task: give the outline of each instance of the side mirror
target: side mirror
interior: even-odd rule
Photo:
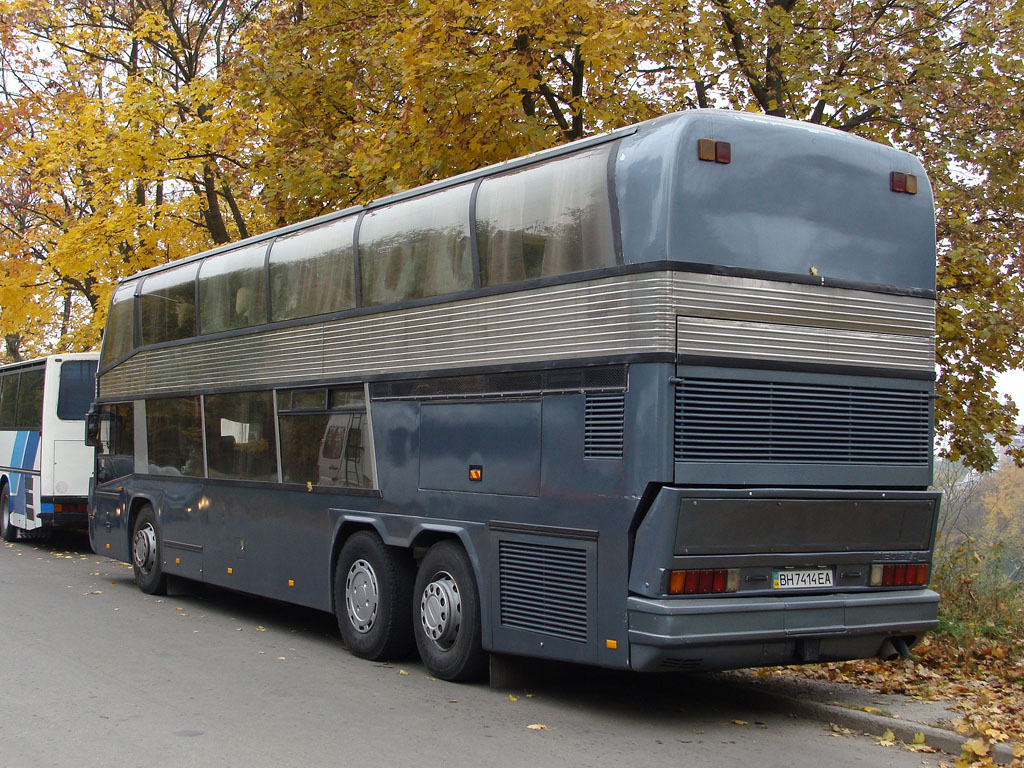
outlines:
[[[97,411],[91,411],[86,415],[85,424],[85,444],[92,447],[101,447],[102,443],[100,438],[101,426],[101,414]]]

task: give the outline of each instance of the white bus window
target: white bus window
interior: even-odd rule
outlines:
[[[17,404],[16,428],[24,430],[32,430],[39,431],[42,427],[42,407],[44,372],[43,368],[21,371]]]
[[[179,475],[203,477],[202,440],[199,397],[153,399],[146,402],[146,423],[149,464],[149,472],[155,474]]]
[[[260,243],[210,257],[204,260],[199,272],[200,334],[206,334],[248,327],[266,322],[266,298],[264,274],[266,243]]]
[[[194,263],[148,276],[143,284],[139,300],[140,304],[142,344],[151,344],[187,338],[195,335],[195,279],[199,264]]]
[[[277,481],[277,464],[274,440],[273,407],[272,393],[268,391],[224,394],[207,396],[205,400],[205,421],[208,471],[211,478],[226,478],[265,481]]]
[[[57,418],[63,420],[83,420],[94,398],[97,360],[65,360],[60,366],[57,408]]]
[[[469,234],[469,204],[472,188],[469,184],[430,195],[401,202],[368,212],[360,225],[359,242],[360,273],[363,305],[378,305],[472,289],[473,285],[472,255]]]
[[[482,182],[477,199],[476,214],[482,285],[495,285],[577,272],[615,265],[615,258],[608,185],[608,146],[488,179]]]
[[[113,295],[104,330],[100,365],[106,367],[127,355],[134,349],[134,293],[138,282],[132,282],[118,286]]]
[[[272,319],[278,321],[312,316],[355,307],[353,248],[354,229],[356,218],[351,217],[280,237],[274,241],[270,256],[270,275]]]
[[[16,429],[17,402],[19,375],[16,371],[4,375],[0,384],[0,429],[9,430]]]

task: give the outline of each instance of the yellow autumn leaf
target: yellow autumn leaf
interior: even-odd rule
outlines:
[[[531,730],[546,730],[548,729],[546,725],[536,723],[525,726]]]

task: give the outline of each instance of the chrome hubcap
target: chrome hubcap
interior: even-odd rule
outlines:
[[[156,531],[150,523],[146,523],[136,532],[133,544],[133,558],[135,566],[142,572],[147,573],[151,571],[154,564],[157,542]]]
[[[366,560],[361,559],[354,562],[350,568],[346,577],[345,590],[345,600],[348,617],[352,625],[358,632],[365,634],[372,629],[378,612],[379,602],[379,589],[375,573],[372,567]]]
[[[461,598],[458,585],[448,572],[441,572],[424,588],[420,603],[420,618],[424,633],[442,650],[448,650],[455,644],[461,624],[462,616]]]

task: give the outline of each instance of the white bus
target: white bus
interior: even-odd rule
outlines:
[[[68,353],[0,367],[0,532],[5,541],[15,541],[22,532],[38,531],[42,533],[54,527],[85,528],[87,524],[87,502],[94,452],[83,443],[84,419],[93,399],[98,353]]]

